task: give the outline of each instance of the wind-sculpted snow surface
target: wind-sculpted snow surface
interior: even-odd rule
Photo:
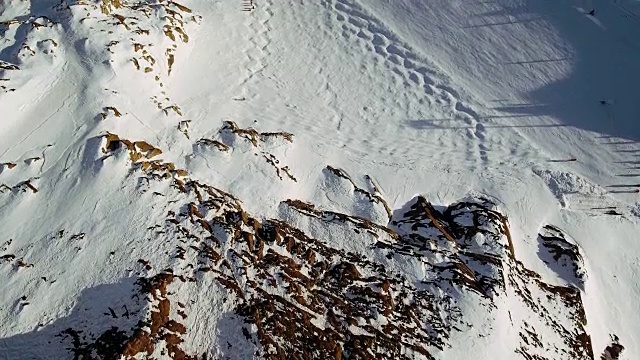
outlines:
[[[497,80],[484,76],[494,70],[451,69],[450,64],[482,63],[504,51],[505,41],[520,44],[500,27],[511,26],[516,38],[535,34],[538,50],[552,53],[564,45],[554,27],[518,24],[511,1],[473,4],[375,0],[265,1],[0,0],[0,357],[10,359],[555,359],[635,359],[639,353],[636,268],[640,257],[638,218],[636,141],[568,127],[560,118],[542,117],[538,125],[503,125],[512,116],[497,112],[507,100],[493,98]],[[477,7],[510,21],[487,24],[482,54],[474,56],[478,38],[459,29],[457,21],[475,24]],[[514,82],[536,84],[541,73],[558,74],[553,60],[520,64],[544,68],[530,73],[511,72]],[[416,27],[440,40],[443,32],[460,42],[443,44],[405,35]],[[603,116],[621,118],[614,101],[606,100]],[[591,14],[583,28],[606,30]],[[564,14],[577,24],[587,16],[585,11]],[[607,22],[615,5],[603,9],[602,21]]]

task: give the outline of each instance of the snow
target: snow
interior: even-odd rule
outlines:
[[[54,335],[68,327],[86,327],[97,334],[110,328],[101,318],[107,306],[129,303],[136,276],[152,276],[168,268],[187,271],[187,261],[175,257],[176,242],[163,236],[166,213],[198,199],[131,167],[130,153],[124,146],[109,154],[104,136],[109,133],[132,142],[143,141],[163,151],[151,159],[188,171],[188,177],[236,196],[243,209],[257,219],[282,219],[333,248],[363,255],[416,283],[429,279],[429,263],[396,254],[390,258],[374,246],[378,240],[366,232],[354,233],[354,225],[302,215],[281,202],[291,199],[313,204],[317,210],[346,214],[393,228],[383,203],[369,201],[374,194],[385,200],[396,217],[420,194],[438,208],[469,198],[490,198],[508,219],[517,259],[555,286],[565,284],[540,257],[538,235],[546,224],[558,227],[580,248],[587,275],[581,294],[595,356],[599,357],[615,333],[624,346],[623,359],[640,359],[638,285],[640,198],[640,105],[640,4],[631,0],[456,0],[446,1],[386,0],[254,1],[256,10],[245,13],[240,0],[184,0],[188,12],[165,0],[144,1],[147,10],[113,6],[109,15],[101,12],[98,1],[1,0],[0,9],[0,83],[0,255],[15,254],[15,260],[0,260],[0,354],[8,358],[72,358]],[[250,358],[259,350],[255,326],[252,341],[244,341],[243,320],[228,299],[230,291],[206,274],[194,285],[173,285],[176,298],[188,306],[184,351]],[[434,353],[437,358],[499,357],[515,359],[519,331],[512,324],[531,316],[507,289],[495,307],[520,314],[473,315],[484,308],[473,296],[461,295],[466,322],[477,325],[468,332],[452,332],[449,347]],[[259,133],[255,142],[223,128],[226,120]],[[228,150],[197,142],[200,138],[220,141]],[[496,351],[494,343],[504,337],[514,345]],[[292,141],[264,133],[293,133]],[[45,338],[55,343],[55,351],[39,344]],[[328,167],[342,170],[349,179],[335,175]],[[555,335],[551,330],[541,336],[551,343]],[[482,248],[484,239],[476,236],[474,248]],[[138,259],[150,262],[152,270],[145,270]],[[206,219],[224,213],[206,210]],[[314,324],[328,324],[325,318],[313,318]],[[384,325],[388,320],[379,313],[376,321]],[[34,267],[16,266],[18,258]],[[431,228],[422,236],[439,236]],[[368,332],[354,325],[354,334]],[[271,251],[286,255],[280,246]],[[170,25],[174,39],[165,34]],[[469,226],[470,217],[458,220]],[[121,327],[135,325],[114,321]]]

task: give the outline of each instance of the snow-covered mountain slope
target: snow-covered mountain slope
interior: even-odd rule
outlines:
[[[180,0],[0,0],[0,357],[10,359],[117,359],[121,358],[218,359],[274,358],[361,359],[412,358],[437,359],[640,359],[638,264],[640,260],[640,90],[640,12],[634,0],[427,0]]]

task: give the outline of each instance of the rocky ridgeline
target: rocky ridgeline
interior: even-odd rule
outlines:
[[[559,286],[544,282],[540,275],[526,268],[517,258],[509,232],[507,219],[497,211],[495,205],[487,199],[474,199],[438,209],[429,204],[424,198],[420,197],[390,222],[401,235],[402,243],[379,245],[410,256],[417,256],[431,268],[433,281],[437,286],[455,296],[450,286],[467,289],[479,295],[477,302],[486,306],[489,319],[493,313],[506,310],[499,308],[500,298],[516,300],[520,306],[507,309],[512,326],[519,328],[520,344],[516,351],[526,359],[555,358],[593,359],[590,337],[585,332],[586,319],[579,289],[573,286]],[[521,309],[526,310],[540,326],[553,330],[551,334],[544,332],[551,338],[541,339],[540,333],[532,325],[532,318],[522,313]]]
[[[277,359],[293,358],[366,359],[422,357],[432,360],[449,347],[452,332],[471,328],[464,303],[470,300],[483,306],[488,324],[494,321],[497,314],[508,312],[511,324],[520,333],[516,344],[503,344],[526,359],[550,359],[555,358],[594,359],[590,339],[584,330],[586,319],[578,287],[549,284],[517,260],[509,232],[507,219],[487,199],[471,199],[444,207],[433,206],[423,197],[418,197],[393,213],[388,224],[380,224],[362,217],[321,209],[299,200],[286,200],[281,205],[282,218],[261,220],[246,212],[238,198],[213,186],[161,167],[141,167],[137,164],[162,151],[146,143],[124,140],[110,133],[104,143],[105,158],[116,151],[128,151],[133,176],[143,171],[150,181],[171,182],[172,198],[182,199],[169,205],[164,224],[151,225],[155,235],[176,246],[173,252],[174,267],[140,279],[138,293],[149,300],[141,306],[139,323],[129,328],[111,329],[104,333],[89,334],[81,329],[68,329],[64,332],[74,354],[91,354],[105,360],[116,353],[130,358],[141,354],[181,359],[233,356],[240,348],[255,349],[254,356]],[[217,291],[225,294],[225,303],[240,321],[243,337],[234,344],[219,344],[217,350],[209,347],[218,340],[198,339],[192,334],[180,296],[202,292],[203,284],[214,283]],[[397,261],[421,263],[426,270],[422,279],[395,271],[390,264]],[[185,341],[198,350],[189,355],[182,345]],[[156,270],[145,260],[139,261],[151,274]],[[209,304],[200,302],[191,304],[191,311]],[[85,336],[81,342],[76,341],[73,333]],[[332,173],[351,179],[335,168]],[[203,307],[199,316],[210,316]],[[208,323],[221,325],[217,318]]]
[[[508,260],[510,253],[501,214],[488,208],[489,203],[462,202],[443,209],[438,210],[423,197],[419,197],[395,214],[390,223],[391,227],[401,235],[400,241],[393,243],[378,243],[378,247],[391,250],[392,254],[415,257],[428,267],[431,273],[428,277],[430,283],[440,288],[462,287],[479,295],[484,298],[491,299],[504,291],[504,261]],[[447,290],[453,296],[454,292]]]
[[[255,325],[256,341],[263,345],[263,355],[281,358],[296,351],[301,355],[314,352],[316,357],[334,357],[346,352],[372,357],[382,354],[398,356],[405,346],[428,356],[425,344],[444,344],[439,334],[436,317],[429,326],[423,312],[434,300],[428,292],[418,291],[402,278],[386,274],[383,267],[358,255],[329,247],[283,221],[269,220],[263,223],[244,212],[240,201],[230,194],[198,181],[173,177],[174,188],[192,200],[177,209],[168,212],[163,236],[177,243],[175,257],[189,263],[181,268],[191,270],[181,275],[186,281],[195,283],[204,276],[213,276],[228,292],[238,314]],[[127,150],[134,170],[144,157],[139,155],[138,142],[123,140],[114,135],[108,134],[103,149],[107,154],[102,158],[108,158],[111,152]],[[153,180],[164,180],[169,173],[148,168],[146,176]],[[348,327],[361,326],[368,332],[378,336],[349,334]],[[384,325],[374,327],[363,320],[380,316]],[[364,221],[358,227],[382,230],[387,228]],[[302,211],[304,207],[301,202],[289,201],[287,205]],[[336,213],[332,215],[360,223],[360,219]],[[371,353],[363,350],[376,342],[379,348]],[[395,339],[405,333],[409,339],[399,343]],[[154,153],[153,148],[142,147],[150,154]],[[320,326],[326,316],[329,323]],[[115,146],[119,141],[126,146]]]

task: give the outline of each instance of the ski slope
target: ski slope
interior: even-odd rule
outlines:
[[[285,355],[316,358],[553,359],[640,358],[638,283],[640,212],[640,20],[633,0],[450,0],[254,0],[254,11],[242,11],[244,1],[0,0],[0,266],[0,357],[10,359],[123,358],[281,358]]]

